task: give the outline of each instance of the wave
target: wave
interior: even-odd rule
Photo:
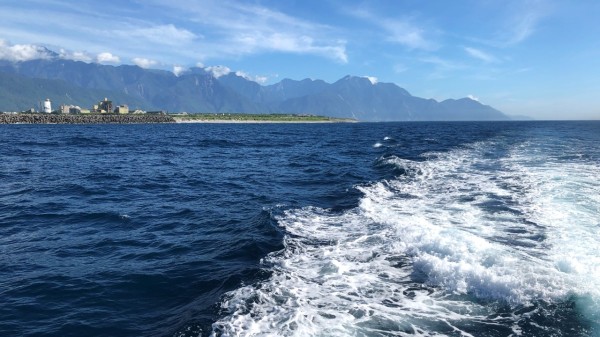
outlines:
[[[395,178],[357,187],[363,194],[358,207],[341,212],[313,207],[289,210],[276,219],[285,232],[284,249],[265,257],[261,264],[273,274],[269,279],[229,292],[221,304],[223,318],[213,324],[213,336],[376,336],[487,335],[491,336],[526,335],[585,335],[598,330],[600,303],[600,254],[596,252],[599,245],[600,184],[597,180],[598,164],[593,162],[547,161],[549,153],[542,151],[544,143],[512,145],[491,141],[468,145],[461,149],[443,153],[433,152],[424,154],[420,162],[393,156],[379,158],[375,164],[397,167],[399,174]],[[563,327],[563,322],[572,322],[569,332]]]

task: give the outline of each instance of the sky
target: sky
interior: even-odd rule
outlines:
[[[333,0],[201,0],[79,0],[3,0],[0,9],[0,59],[19,61],[48,57],[43,47],[55,51],[63,58],[111,65],[134,64],[144,68],[168,69],[178,74],[191,67],[205,67],[217,75],[231,71],[264,85],[273,84],[285,78],[300,80],[305,78],[320,79],[332,83],[347,75],[367,76],[374,81],[395,83],[416,96],[440,100],[470,97],[511,115],[524,115],[539,119],[600,119],[600,0],[395,0],[383,1]]]

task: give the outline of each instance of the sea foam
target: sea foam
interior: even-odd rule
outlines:
[[[549,330],[526,319],[544,303],[559,303],[575,296],[580,310],[593,322],[597,322],[600,255],[596,249],[600,244],[598,213],[600,186],[594,179],[598,169],[594,164],[543,163],[545,158],[535,158],[535,146],[512,145],[507,156],[498,158],[485,154],[499,145],[491,141],[472,145],[451,152],[423,154],[423,161],[413,161],[393,156],[377,160],[401,169],[402,174],[393,179],[357,187],[363,194],[357,208],[340,212],[311,207],[286,211],[277,221],[287,234],[284,240],[285,249],[263,258],[263,265],[273,273],[268,280],[233,291],[222,301],[222,309],[226,316],[213,325],[213,336],[366,336],[393,335],[403,336],[460,335],[471,336],[472,332],[492,327],[500,335],[521,335],[524,328],[539,334]],[[501,315],[502,310],[508,310],[509,315]]]

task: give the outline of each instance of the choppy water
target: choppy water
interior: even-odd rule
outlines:
[[[600,336],[600,122],[509,122],[505,123],[404,123],[297,125],[226,125],[208,124],[174,125],[13,125],[0,127],[0,334],[4,336],[452,336]]]

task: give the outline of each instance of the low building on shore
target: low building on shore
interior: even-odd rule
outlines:
[[[67,114],[117,114],[121,115],[134,114],[146,114],[146,111],[139,109],[131,110],[127,104],[121,104],[115,107],[112,101],[105,97],[104,99],[95,104],[89,109],[83,109],[79,106],[66,104],[62,104],[54,111],[51,110],[51,103],[49,99],[37,102],[37,109],[33,108],[19,113],[29,113],[33,114],[38,113]],[[165,111],[153,111],[152,114],[165,114]]]
[[[92,107],[92,112],[97,113],[112,113],[113,111],[113,102],[109,100],[107,99],[109,98],[103,98],[105,99],[101,101],[97,104]]]
[[[67,114],[69,113],[69,110],[71,106],[69,105],[62,104],[59,108],[60,113]]]
[[[126,105],[120,105],[116,108],[115,108],[114,112],[120,114],[128,114],[129,112],[129,107]]]
[[[81,108],[78,106],[72,105],[68,105],[62,104],[64,105],[61,105],[58,111],[59,113],[66,114],[80,114],[81,112]]]

